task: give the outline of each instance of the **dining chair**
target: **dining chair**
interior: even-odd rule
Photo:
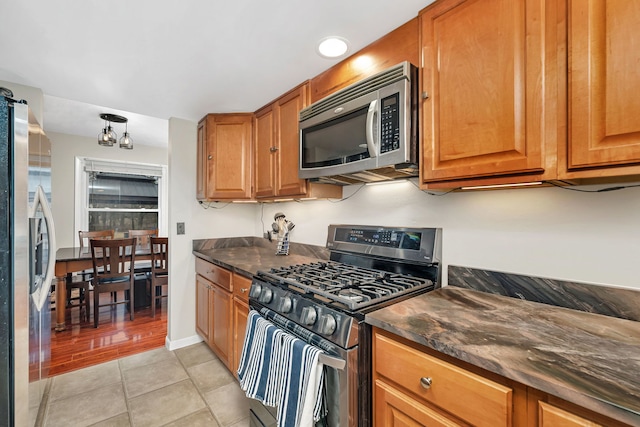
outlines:
[[[90,239],[91,253],[94,271],[92,281],[94,297],[94,327],[98,328],[99,307],[108,306],[114,306],[120,304],[128,304],[130,320],[134,320],[134,271],[129,266],[135,262],[135,238],[124,239],[102,240]],[[109,292],[117,295],[120,290],[126,291],[122,300],[109,299],[109,303],[100,304],[100,294]]]
[[[136,245],[139,247],[148,247],[149,243],[149,239],[158,235],[158,229],[152,229],[146,230],[128,230],[128,237],[130,238],[135,237],[137,240]]]
[[[99,231],[79,231],[79,241],[81,249],[88,248],[90,239],[114,239],[114,230],[101,230]]]
[[[84,305],[85,313],[84,317],[88,322],[90,318],[90,285],[92,270],[85,270],[76,275],[69,275],[66,279],[66,291],[67,289],[66,304],[66,308],[81,307]],[[101,231],[79,231],[79,243],[81,251],[88,246],[89,239],[93,238],[100,239],[112,239],[114,235],[114,230],[103,230]],[[78,289],[78,297],[72,297],[73,289]],[[78,300],[77,305],[72,302]]]
[[[128,238],[136,237],[136,248],[145,250],[149,248],[150,240],[151,237],[155,237],[159,234],[157,229],[141,229],[137,230],[128,230]],[[135,272],[139,275],[138,279],[144,279],[147,277],[141,276],[141,274],[148,275],[151,271],[151,265],[149,261],[143,261],[138,263],[134,266]]]
[[[151,247],[151,272],[147,279],[147,283],[150,290],[151,300],[151,305],[152,317],[155,317],[157,300],[168,297],[168,288],[166,293],[163,293],[163,286],[168,284],[168,237],[151,237],[150,241]]]

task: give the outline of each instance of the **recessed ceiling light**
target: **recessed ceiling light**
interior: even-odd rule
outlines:
[[[341,37],[335,36],[331,36],[325,38],[321,40],[318,44],[317,50],[320,55],[327,58],[334,58],[342,56],[347,53],[349,45],[347,40]]]

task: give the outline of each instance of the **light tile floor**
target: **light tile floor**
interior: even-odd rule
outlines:
[[[239,427],[249,425],[249,412],[248,401],[232,374],[203,342],[173,351],[161,348],[61,375],[51,378],[42,427],[72,427],[95,426],[126,427],[187,426]]]

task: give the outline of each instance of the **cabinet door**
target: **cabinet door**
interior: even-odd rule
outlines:
[[[637,34],[640,27],[640,1],[573,0],[569,2],[569,17],[570,27],[568,32],[569,62],[569,145],[568,169],[640,163],[640,75],[638,65],[640,61],[640,47]]]
[[[232,294],[213,284],[211,288],[212,303],[211,307],[212,315],[212,327],[210,337],[210,345],[221,361],[230,369],[232,369],[231,365],[232,361],[231,353],[232,349]]]
[[[205,185],[206,177],[205,173],[207,165],[206,144],[206,119],[204,119],[199,122],[197,130],[197,161],[196,170],[197,168],[196,196],[197,200],[204,200],[206,197],[206,189]]]
[[[234,333],[233,346],[233,365],[231,369],[235,376],[236,375],[239,364],[245,337],[247,319],[249,311],[249,307],[247,303],[236,297],[233,298],[233,329]]]
[[[210,309],[211,305],[209,288],[210,288],[209,282],[199,275],[196,275],[196,330],[208,344],[210,337],[210,328],[211,324]]]
[[[206,137],[206,169],[205,173],[206,199],[212,200],[227,199],[246,199],[251,197],[251,140],[252,114],[217,114],[207,116]]]
[[[276,104],[277,120],[277,176],[278,178],[276,195],[281,196],[302,195],[306,193],[306,180],[298,178],[299,164],[300,143],[299,132],[299,113],[307,104],[308,94],[308,85],[303,85],[279,99]]]
[[[374,415],[374,426],[379,427],[397,426],[416,427],[420,426],[439,427],[456,427],[464,425],[450,419],[446,416],[420,403],[389,385],[378,379],[375,384],[374,393],[375,404]]]
[[[262,109],[255,114],[254,124],[255,154],[255,162],[254,166],[255,178],[255,194],[256,198],[276,196],[276,161],[277,145],[275,141],[275,128],[274,111],[273,104]]]
[[[545,0],[443,0],[435,3],[421,14],[423,58],[422,91],[428,96],[423,102],[423,144],[422,179],[424,183],[497,175],[521,173],[541,173],[544,168],[543,149],[546,137],[543,116],[545,104],[544,89],[554,82],[547,82],[543,66],[545,62]],[[556,128],[549,132],[555,137]]]

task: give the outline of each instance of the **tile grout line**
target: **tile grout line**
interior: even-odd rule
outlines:
[[[128,391],[126,387],[123,370],[121,364],[121,357],[117,361],[118,367],[120,374],[121,383],[123,391],[125,403],[126,408],[130,426],[134,427],[133,419],[131,410],[129,402]]]
[[[204,396],[204,395],[198,386],[193,380],[189,371],[184,364],[178,353],[176,353],[173,351],[178,361],[188,375],[190,381],[191,381],[199,395],[205,404],[207,408],[212,415],[219,427],[223,427],[218,418],[208,403]],[[207,363],[206,361],[201,363]],[[193,365],[196,366],[198,365]]]

